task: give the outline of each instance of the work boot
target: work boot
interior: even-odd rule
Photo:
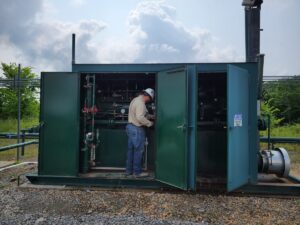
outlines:
[[[141,172],[143,173],[137,174],[132,175],[135,177],[133,178],[142,178],[150,176],[149,175],[149,174],[145,172]]]

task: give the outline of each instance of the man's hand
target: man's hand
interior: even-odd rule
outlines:
[[[154,124],[151,120],[147,126],[148,127],[152,127]]]
[[[149,120],[155,120],[155,115],[148,114],[147,117]]]

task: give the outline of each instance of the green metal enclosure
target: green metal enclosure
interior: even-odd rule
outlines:
[[[75,176],[78,174],[79,155],[78,156],[79,142],[79,129],[80,117],[79,94],[80,81],[77,73],[51,73],[51,76],[46,73],[42,73],[41,90],[42,90],[41,99],[41,109],[40,116],[41,126],[40,135],[39,154],[38,161],[42,163],[38,164],[38,170],[40,175],[52,175]]]
[[[198,64],[73,64],[71,73],[48,72],[42,73],[41,100],[41,123],[38,173],[27,176],[32,183],[51,184],[86,185],[117,187],[172,187],[184,190],[197,190],[203,181],[208,181],[222,183],[227,191],[232,191],[246,184],[257,182],[257,165],[258,137],[256,103],[257,77],[258,68],[256,63],[200,63]],[[147,129],[143,163],[143,169],[151,175],[144,179],[136,179],[128,178],[123,175],[126,159],[127,145],[126,126],[129,103],[140,91],[149,87],[156,90],[155,102],[147,106],[149,111],[156,114],[155,127]]]

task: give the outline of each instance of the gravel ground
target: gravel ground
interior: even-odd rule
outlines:
[[[97,189],[68,189],[64,188],[56,189],[34,188],[27,187],[25,188],[17,187],[16,181],[17,175],[29,171],[36,170],[35,166],[28,165],[21,168],[15,168],[4,172],[0,172],[0,224],[138,224],[136,225],[145,224],[300,224],[300,199],[287,199],[250,197],[216,196],[196,194],[190,194],[118,189],[111,190]],[[26,181],[23,177],[22,182]]]

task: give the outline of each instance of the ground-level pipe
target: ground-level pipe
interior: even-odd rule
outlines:
[[[5,170],[17,167],[22,165],[31,164],[36,164],[38,163],[34,161],[32,162],[24,162],[8,166],[1,168],[0,171],[1,172]]]
[[[12,149],[19,147],[20,147],[33,144],[37,144],[40,143],[36,140],[32,140],[34,141],[30,141],[17,144],[14,144],[6,146],[0,147],[0,152],[3,151],[9,150]]]
[[[287,177],[290,181],[291,181],[295,183],[299,183],[300,185],[300,178],[290,175]]]

